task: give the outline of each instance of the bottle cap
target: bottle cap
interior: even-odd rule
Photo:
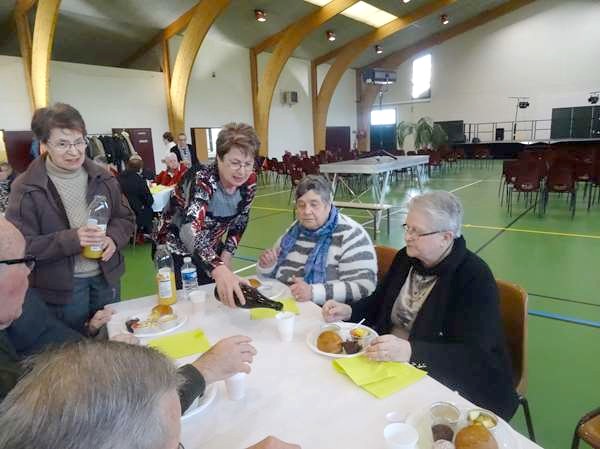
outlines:
[[[184,256],[184,260],[183,258],[184,263],[191,263],[191,257],[187,256],[185,258]]]

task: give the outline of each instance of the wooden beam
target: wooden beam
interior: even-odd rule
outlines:
[[[176,133],[184,132],[185,122],[185,106],[188,86],[193,65],[202,42],[212,24],[217,17],[229,4],[231,0],[201,0],[195,8],[186,30],[176,58],[172,73],[170,91],[173,119],[173,132]]]
[[[365,50],[374,44],[404,29],[413,23],[456,1],[457,0],[434,0],[406,15],[396,19],[378,28],[371,32],[352,41],[344,46],[329,69],[320,89],[317,101],[317,117],[313,131],[316,146],[315,151],[319,151],[325,148],[326,121],[330,103],[338,83],[353,60]]]
[[[60,4],[60,0],[39,0],[35,17],[35,22],[33,34],[31,64],[31,74],[33,94],[35,108],[46,107],[49,102],[49,94],[50,62],[54,38],[54,34],[58,17],[58,12]]]
[[[183,30],[188,26],[196,6],[195,5],[161,31],[154,36],[151,40],[124,60],[119,65],[122,67],[127,67],[154,47],[164,41],[169,39]]]
[[[24,70],[25,81],[29,99],[31,112],[35,111],[35,106],[33,89],[31,75],[32,37],[28,19],[26,14],[14,14],[15,22],[19,43],[21,58]]]
[[[253,106],[256,105],[258,92],[258,73],[257,58],[257,54],[252,47],[249,51],[250,63],[251,89],[251,96],[253,107],[253,121],[255,125],[258,119],[257,116],[257,109]]]
[[[13,12],[9,18],[5,22],[0,25],[0,44],[4,43],[5,41],[9,39],[12,34],[15,30],[17,25],[17,19],[23,16],[26,16],[30,10],[34,7],[38,0],[17,0]]]
[[[311,62],[310,71],[310,79],[311,99],[312,121],[313,124],[316,123],[317,117],[317,111],[318,101],[317,103],[318,95],[318,80],[317,65],[313,62]],[[316,140],[313,132],[313,154],[317,155],[320,150],[316,145]]]
[[[255,121],[255,127],[261,142],[261,155],[268,156],[268,129],[270,109],[274,92],[277,82],[285,64],[295,49],[308,34],[344,10],[356,3],[359,0],[332,0],[331,2],[299,20],[285,30],[274,50],[263,73],[258,89],[257,101],[254,106],[256,110],[255,117],[259,120]]]
[[[161,46],[162,44],[162,65],[163,75],[165,90],[165,95],[167,107],[167,113],[168,119],[169,129],[173,133],[174,126],[172,108],[172,103],[170,94],[171,80],[170,57],[169,44],[168,40],[163,40]]]
[[[284,34],[290,27],[286,27],[286,28],[271,36],[267,38],[260,43],[253,47],[255,54],[257,55],[266,50],[276,45]]]
[[[455,26],[437,33],[422,40],[406,48],[396,52],[372,63],[362,68],[371,67],[394,69],[417,54],[422,52],[466,32],[485,24],[534,2],[536,0],[511,0],[506,3],[481,13]],[[370,112],[377,97],[377,87],[370,85],[363,87],[361,94],[361,101],[357,108],[357,121],[363,124],[364,128],[358,128],[367,131],[366,143],[368,146],[370,125],[367,121],[365,125],[365,117],[370,117]]]

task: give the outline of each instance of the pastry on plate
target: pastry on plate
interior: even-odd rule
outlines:
[[[317,348],[321,351],[329,353],[337,354],[342,352],[342,346],[343,340],[336,332],[332,331],[325,331],[320,334],[317,339]]]
[[[498,446],[491,432],[484,426],[480,424],[472,424],[465,427],[458,432],[454,442],[456,449],[498,449]]]

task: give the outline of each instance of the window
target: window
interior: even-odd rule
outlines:
[[[371,111],[371,125],[385,125],[396,124],[396,109],[377,109]]]
[[[413,61],[412,88],[412,99],[427,98],[431,97],[430,87],[431,75],[431,54],[427,54]]]

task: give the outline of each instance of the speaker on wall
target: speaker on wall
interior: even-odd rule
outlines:
[[[503,141],[504,139],[504,128],[496,128],[495,133],[495,140],[498,141]]]

